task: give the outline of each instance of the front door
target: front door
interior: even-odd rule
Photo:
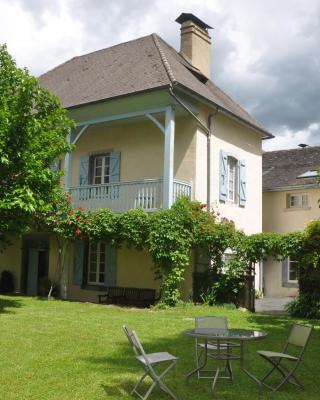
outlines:
[[[30,248],[28,251],[27,275],[27,294],[31,296],[35,296],[37,295],[38,287],[38,266],[39,250],[37,249]]]
[[[32,296],[47,296],[49,288],[48,272],[49,262],[49,243],[47,238],[35,237],[25,237],[24,256],[24,269],[23,277],[25,292],[26,294]]]

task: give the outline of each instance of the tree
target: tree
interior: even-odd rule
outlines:
[[[4,245],[10,236],[18,235],[24,232],[32,221],[33,216],[38,213],[50,209],[59,190],[61,173],[50,168],[59,157],[70,150],[71,146],[66,142],[66,136],[75,123],[68,118],[58,98],[41,86],[36,78],[30,75],[27,69],[20,69],[8,52],[5,45],[0,45],[0,245]]]

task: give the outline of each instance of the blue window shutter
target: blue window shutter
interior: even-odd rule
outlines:
[[[83,275],[84,255],[84,242],[79,240],[78,240],[74,242],[74,255],[73,276],[73,283],[76,285],[82,285],[83,281]]]
[[[111,246],[108,242],[105,246],[105,276],[104,283],[106,287],[115,287],[117,282],[117,265],[116,252],[116,248]]]
[[[246,200],[246,164],[244,160],[241,160],[239,163],[239,205],[243,207],[245,206]]]
[[[116,152],[114,151],[110,153],[110,183],[116,183],[120,181],[120,152]]]
[[[227,174],[228,168],[228,155],[224,151],[220,150],[220,184],[219,199],[223,201],[226,201],[227,197],[227,178],[228,172]]]
[[[79,182],[80,186],[89,184],[89,156],[87,155],[85,155],[80,157],[80,168],[79,173],[80,177],[79,178]]]

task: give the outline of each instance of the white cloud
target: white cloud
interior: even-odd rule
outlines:
[[[33,74],[38,75],[75,56],[156,32],[175,47],[179,48],[179,26],[173,20],[182,12],[192,12],[216,29],[212,30],[213,48],[213,75],[216,83],[257,118],[278,137],[272,141],[266,142],[266,146],[288,146],[293,147],[299,142],[316,143],[320,135],[320,129],[312,130],[312,124],[317,124],[320,101],[320,78],[319,74],[320,56],[318,45],[320,30],[320,5],[318,0],[308,0],[308,7],[304,0],[270,0],[266,1],[248,0],[153,0],[58,0],[0,0],[1,5],[0,22],[0,40],[7,43],[10,53],[16,58],[18,65],[28,67]]]
[[[310,124],[307,128],[299,131],[294,131],[284,127],[274,139],[266,140],[263,143],[263,149],[266,151],[270,151],[283,149],[296,148],[299,144],[316,145],[320,145],[320,135],[319,137],[320,129],[320,122]]]

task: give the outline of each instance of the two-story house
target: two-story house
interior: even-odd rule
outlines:
[[[304,230],[308,222],[313,219],[318,219],[320,214],[319,209],[320,190],[318,180],[318,171],[320,164],[320,147],[307,147],[303,148],[268,152],[263,154],[263,231],[273,231],[281,233],[285,233]],[[290,258],[280,261],[269,258],[263,265],[263,283],[265,295],[269,297],[293,296],[297,294],[298,287],[296,266],[296,261]]]
[[[120,212],[139,206],[149,212],[171,206],[178,196],[183,195],[214,206],[222,215],[235,221],[237,227],[250,234],[262,231],[262,139],[273,137],[250,115],[211,81],[211,47],[210,26],[191,14],[182,13],[176,21],[181,25],[181,47],[179,53],[156,34],[154,34],[74,58],[44,74],[39,78],[42,85],[56,94],[77,124],[77,129],[70,134],[70,141],[76,148],[61,162],[65,172],[64,186],[71,194],[74,205],[94,209],[107,207]],[[67,267],[61,283],[64,298],[91,301],[97,301],[97,291],[111,285],[158,288],[159,283],[154,278],[151,257],[146,253],[124,248],[115,250],[104,243],[92,244],[74,245],[66,261]],[[39,282],[49,276],[52,280],[57,254],[55,240],[47,235],[29,235],[18,241],[1,256],[1,268],[14,270],[17,289],[29,294],[39,293]],[[192,297],[192,273],[202,264],[196,260],[187,271],[182,289],[186,299]]]

